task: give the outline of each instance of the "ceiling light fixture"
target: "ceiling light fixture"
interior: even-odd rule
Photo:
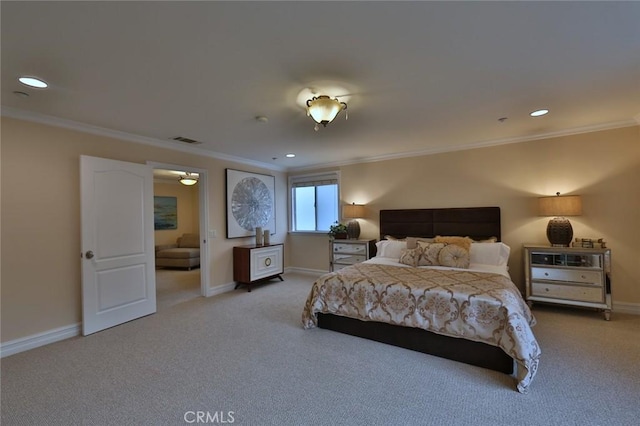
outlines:
[[[292,153],[289,153],[285,155],[287,158],[294,158],[296,155]]]
[[[189,172],[184,172],[187,173],[183,176],[180,176],[179,181],[181,184],[189,186],[195,185],[198,181],[198,177],[197,175],[193,175]]]
[[[19,82],[25,85],[30,87],[43,89],[48,87],[48,82],[47,84],[44,80],[34,77],[24,76],[19,78],[18,77]]]
[[[332,98],[326,95],[322,95],[318,96],[314,96],[312,99],[307,100],[306,104],[307,106],[307,115],[311,117],[316,123],[314,130],[319,130],[319,124],[322,124],[325,128],[328,123],[331,123],[340,112],[347,109],[347,105],[345,102],[341,102],[336,98]]]
[[[530,113],[530,116],[535,117],[546,115],[549,111],[548,109],[539,109],[541,110],[537,110]]]

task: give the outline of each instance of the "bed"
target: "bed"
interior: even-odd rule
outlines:
[[[526,393],[538,367],[540,350],[531,328],[536,322],[519,291],[509,277],[507,267],[509,248],[500,242],[500,209],[496,207],[473,208],[385,210],[380,211],[380,240],[377,244],[378,252],[374,258],[322,276],[315,281],[304,307],[302,321],[305,328],[320,327],[386,343],[514,375],[518,392]],[[430,255],[444,253],[445,246],[447,253],[457,253],[458,257],[445,255],[441,264]],[[444,236],[454,238],[434,238]]]

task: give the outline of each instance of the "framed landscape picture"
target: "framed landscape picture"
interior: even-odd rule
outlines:
[[[170,230],[177,229],[177,198],[168,196],[154,196],[154,230]]]
[[[232,169],[226,169],[226,208],[227,238],[235,238],[255,236],[256,227],[260,227],[264,230],[269,230],[271,234],[275,234],[275,180],[274,176],[241,171]]]

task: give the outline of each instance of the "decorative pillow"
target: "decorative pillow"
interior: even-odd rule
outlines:
[[[421,251],[421,254],[416,265],[421,266],[435,266],[440,264],[438,259],[440,251],[446,246],[442,243],[431,243],[420,241],[417,242],[418,247]]]
[[[385,240],[396,241],[404,241],[407,239],[403,238],[397,238],[393,236],[389,235],[385,235],[384,238]]]
[[[459,268],[469,268],[470,260],[469,252],[459,245],[453,244],[449,244],[440,250],[438,257],[438,261],[440,265],[445,266]]]
[[[499,266],[507,266],[510,253],[510,247],[502,242],[498,242],[494,243],[475,243],[471,244],[470,255],[470,263],[477,264],[481,264]]]
[[[421,248],[415,248],[413,249],[406,249],[402,250],[402,253],[399,259],[400,263],[415,267],[417,264],[421,254]]]
[[[408,237],[406,238],[407,244],[407,248],[411,249],[412,248],[416,248],[417,246],[417,242],[420,241],[429,243],[434,242],[434,238],[418,237]]]
[[[468,252],[470,248],[472,241],[469,237],[448,236],[435,236],[435,242],[439,243],[452,244],[457,245],[463,248]]]
[[[404,241],[400,241],[382,240],[376,243],[377,251],[376,256],[381,257],[385,257],[390,258],[399,259],[401,255],[403,250],[407,248],[407,243]]]

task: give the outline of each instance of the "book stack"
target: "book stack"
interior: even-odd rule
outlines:
[[[603,238],[575,238],[575,241],[572,242],[572,247],[585,248],[606,248],[606,244]]]

